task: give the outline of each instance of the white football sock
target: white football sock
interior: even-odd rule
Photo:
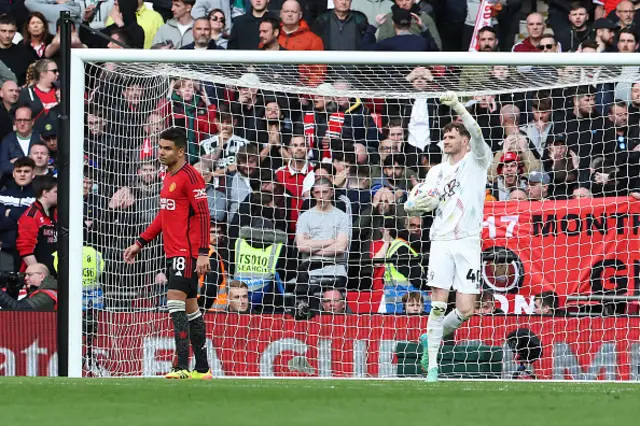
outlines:
[[[431,305],[431,309],[427,326],[428,344],[429,369],[436,368],[438,365],[438,355],[443,335],[443,324],[444,316],[447,306],[446,302],[433,301]]]
[[[463,322],[469,318],[464,317],[457,308],[456,308],[444,317],[443,324],[443,338],[449,335],[461,326]]]

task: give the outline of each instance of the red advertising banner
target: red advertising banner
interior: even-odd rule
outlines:
[[[396,347],[399,342],[416,341],[426,327],[426,317],[370,315],[327,316],[300,322],[284,316],[208,314],[206,318],[211,367],[216,376],[337,377],[395,377],[397,369]],[[456,341],[460,343],[471,341],[504,348],[503,377],[508,378],[515,369],[511,352],[506,345],[506,335],[520,328],[528,328],[540,338],[542,346],[542,358],[532,364],[539,379],[586,380],[640,380],[640,317],[556,318],[520,315],[512,316],[475,317],[456,332]],[[164,374],[170,367],[174,345],[168,314],[144,313],[127,314],[102,312],[99,319],[98,336],[93,343],[94,360],[90,373],[106,376],[152,376]],[[0,335],[0,375],[42,375],[55,374],[55,315],[51,313],[24,313],[0,311],[0,320],[4,330]]]
[[[490,202],[485,204],[485,220],[483,226],[484,281],[498,293],[518,293],[527,297],[545,290],[553,290],[560,296],[616,291],[623,294],[638,294],[640,287],[638,280],[640,273],[640,247],[638,233],[640,226],[640,202],[625,197],[615,198],[600,198],[562,201],[526,202]],[[496,254],[507,259],[495,262],[485,259]]]

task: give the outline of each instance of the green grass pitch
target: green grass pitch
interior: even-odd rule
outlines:
[[[41,426],[73,425],[98,426],[165,426],[225,425],[242,426],[300,425],[401,426],[407,425],[478,426],[525,425],[548,426],[629,425],[637,421],[640,398],[640,384],[609,383],[441,382],[431,385],[420,381],[253,380],[171,381],[160,379],[94,379],[36,378],[0,378],[0,424],[10,426],[34,425]]]

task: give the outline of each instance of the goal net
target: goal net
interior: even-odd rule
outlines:
[[[204,176],[211,217],[211,273],[201,280],[199,302],[205,315],[210,362],[214,376],[408,378],[421,376],[419,336],[425,331],[430,309],[429,230],[434,216],[409,217],[402,207],[409,191],[424,178],[431,167],[443,161],[442,127],[460,119],[438,100],[445,91],[454,90],[477,121],[492,152],[482,231],[482,264],[463,274],[481,288],[474,317],[443,341],[440,374],[446,378],[504,378],[637,380],[640,369],[640,324],[638,314],[640,255],[638,244],[640,177],[640,78],[637,67],[603,66],[480,65],[468,66],[438,65],[425,56],[427,65],[318,65],[288,61],[278,64],[223,61],[207,62],[84,62],[84,245],[100,252],[104,263],[83,281],[83,376],[155,376],[169,371],[174,356],[173,330],[166,307],[166,266],[160,237],[144,248],[134,265],[123,263],[123,253],[161,209],[159,194],[165,172],[157,160],[158,135],[170,126],[184,129],[188,138],[187,158]],[[330,240],[331,248],[308,252],[299,251],[296,238]],[[327,197],[333,207],[318,216],[317,198]]]

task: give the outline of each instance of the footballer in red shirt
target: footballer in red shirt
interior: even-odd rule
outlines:
[[[185,131],[177,128],[170,128],[160,134],[159,149],[159,158],[161,163],[167,166],[166,175],[160,195],[160,210],[155,219],[141,235],[136,242],[125,250],[124,258],[127,263],[133,263],[136,256],[146,244],[163,232],[164,250],[167,258],[168,282],[167,305],[174,327],[177,361],[172,369],[165,377],[172,379],[212,379],[207,356],[205,324],[197,302],[198,288],[198,277],[207,273],[210,267],[209,258],[209,244],[210,218],[204,180],[199,172],[186,161],[186,153],[187,141]],[[189,352],[189,338],[196,360],[194,372],[188,370]]]

